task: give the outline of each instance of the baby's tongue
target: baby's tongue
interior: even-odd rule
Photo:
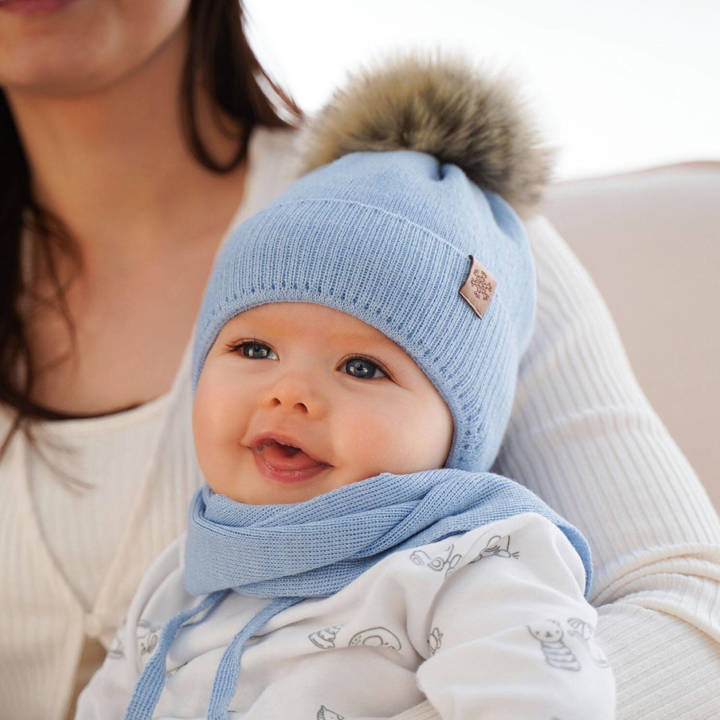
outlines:
[[[268,464],[277,469],[282,470],[298,470],[310,468],[319,464],[316,460],[312,459],[301,450],[297,448],[286,446],[274,442],[267,445],[260,450],[260,455]]]

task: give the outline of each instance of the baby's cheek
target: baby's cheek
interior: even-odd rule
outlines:
[[[401,474],[427,468],[420,456],[422,447],[412,428],[407,425],[400,417],[386,418],[379,415],[371,422],[353,424],[353,432],[348,437],[348,447],[354,458],[355,465],[363,470],[363,476],[367,477],[384,472]]]
[[[194,398],[192,419],[196,452],[202,469],[206,472],[212,471],[214,463],[223,450],[235,445],[240,441],[241,429],[237,420],[241,407],[238,403],[232,402],[232,393],[211,378],[201,378]]]
[[[386,419],[386,421],[378,424],[377,431],[372,439],[378,454],[382,453],[383,471],[401,474],[415,472],[443,467],[449,451],[452,437],[452,421],[449,412],[443,407],[426,407],[420,406]]]
[[[214,448],[217,443],[213,421],[214,415],[207,404],[203,402],[203,398],[196,394],[193,406],[192,420],[193,426],[193,433],[196,455],[201,468],[205,476],[212,475],[215,455]]]
[[[358,479],[371,476],[387,470],[386,464],[392,459],[393,448],[396,444],[395,435],[391,425],[380,416],[356,412],[348,415],[340,422],[333,444],[340,455],[344,466],[348,469],[352,468]]]

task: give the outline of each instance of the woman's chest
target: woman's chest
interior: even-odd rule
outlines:
[[[201,256],[196,253],[170,260],[155,260],[139,270],[81,275],[68,288],[65,295],[67,317],[46,304],[40,304],[28,313],[27,329],[35,373],[33,400],[39,404],[72,415],[102,415],[144,404],[166,393],[171,387],[185,349],[189,341],[215,247],[208,247]]]

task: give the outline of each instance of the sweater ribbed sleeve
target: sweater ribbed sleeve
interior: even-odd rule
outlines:
[[[720,715],[720,700],[713,689],[720,674],[720,521],[697,477],[638,386],[609,313],[587,273],[547,221],[536,218],[528,227],[537,262],[538,306],[534,337],[523,361],[513,415],[495,469],[528,486],[587,535],[593,554],[595,575],[590,599],[600,612],[597,638],[608,654],[618,682],[618,720],[646,720],[665,718],[699,720]]]

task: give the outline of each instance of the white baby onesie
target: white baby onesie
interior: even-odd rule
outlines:
[[[387,718],[402,713],[404,718],[440,717],[444,719],[607,720],[614,717],[614,678],[603,653],[592,638],[598,614],[584,599],[585,573],[580,557],[562,532],[542,515],[524,513],[427,545],[390,554],[331,597],[302,601],[275,616],[245,645],[237,689],[229,708],[229,717],[250,720],[364,720]],[[129,615],[106,661],[80,697],[77,720],[122,718],[141,670],[155,648],[160,630],[173,614],[200,602],[184,590],[182,580],[183,537],[168,548],[148,571],[130,607]],[[215,673],[226,646],[268,600],[231,593],[209,617],[182,627],[168,652],[165,684],[154,718],[204,718]]]

